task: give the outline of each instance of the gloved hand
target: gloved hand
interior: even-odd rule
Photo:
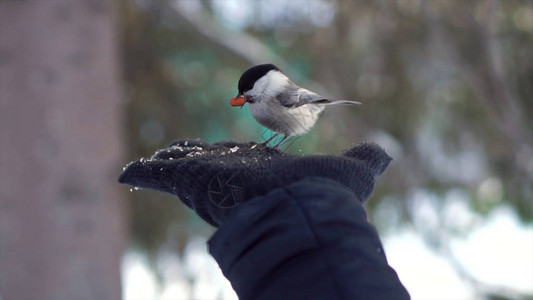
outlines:
[[[150,158],[133,162],[126,166],[118,181],[136,187],[156,190],[169,193],[179,197],[182,202],[192,209],[209,224],[218,227],[232,207],[255,196],[263,195],[276,188],[282,187],[307,177],[315,176],[328,178],[348,186],[361,202],[367,201],[373,191],[375,178],[385,170],[391,159],[376,143],[364,143],[349,150],[338,156],[326,155],[297,156],[255,143],[222,142],[210,144],[197,140],[182,140],[174,143],[167,148],[158,151]]]

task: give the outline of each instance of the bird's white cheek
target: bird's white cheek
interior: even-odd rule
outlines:
[[[255,82],[254,87],[250,90],[248,92],[249,95],[253,97],[257,97],[261,95],[264,95],[268,87],[268,82],[267,78],[263,77]]]
[[[283,91],[288,81],[288,79],[285,75],[280,72],[276,71],[270,71],[267,75],[266,77],[267,81],[267,89],[272,93],[271,97],[276,95],[280,92]]]
[[[285,75],[277,71],[270,71],[264,76],[255,82],[254,87],[248,92],[252,97],[257,98],[271,98],[279,94],[279,92],[283,90],[288,80]]]

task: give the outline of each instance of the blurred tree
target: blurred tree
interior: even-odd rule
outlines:
[[[0,269],[0,299],[121,299],[120,263],[126,239],[125,208],[116,180],[123,162],[121,84],[118,67],[114,10],[110,1],[0,1]]]

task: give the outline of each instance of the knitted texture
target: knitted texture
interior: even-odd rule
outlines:
[[[145,188],[169,193],[179,197],[183,203],[192,209],[209,224],[217,227],[234,206],[255,196],[263,195],[276,188],[282,187],[305,178],[314,176],[332,179],[349,187],[361,202],[365,202],[370,196],[374,188],[375,178],[384,171],[392,159],[375,143],[364,143],[349,150],[338,156],[324,155],[299,156],[285,153],[261,144],[253,143],[222,142],[210,144],[197,140],[182,140],[174,143],[167,148],[159,150],[149,159],[141,159],[128,164],[119,178],[119,182],[139,188]]]

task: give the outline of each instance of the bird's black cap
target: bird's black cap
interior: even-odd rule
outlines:
[[[238,90],[240,95],[249,90],[253,88],[255,82],[267,73],[272,70],[282,71],[279,68],[272,64],[260,64],[262,65],[257,65],[245,71],[241,76],[238,83]]]

